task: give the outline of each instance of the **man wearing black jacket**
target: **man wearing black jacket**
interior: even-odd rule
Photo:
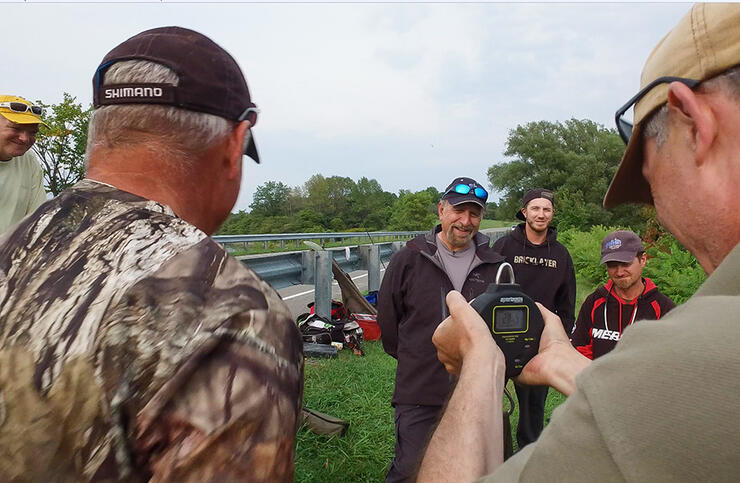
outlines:
[[[556,230],[550,226],[554,213],[554,200],[552,191],[540,187],[528,191],[523,198],[523,208],[515,215],[524,222],[516,226],[510,234],[496,241],[493,250],[501,254],[513,265],[516,281],[529,296],[560,316],[566,332],[570,334],[574,321],[574,309],[576,288],[573,264],[567,248],[556,240]],[[544,408],[548,390],[548,386],[525,386],[515,385],[519,407],[519,420],[517,430],[517,441],[520,448],[536,440],[542,431],[544,422]]]
[[[445,297],[453,289],[459,291],[468,301],[485,291],[489,283],[495,280],[496,271],[504,258],[489,248],[489,238],[478,231],[488,193],[476,181],[469,178],[456,178],[446,189],[438,206],[439,224],[427,234],[418,236],[410,241],[393,256],[383,278],[378,297],[378,319],[385,351],[398,360],[395,388],[392,401],[395,411],[395,455],[386,478],[387,482],[412,482],[429,438],[435,427],[452,387],[450,377],[438,359],[431,337],[438,324],[448,315]]]
[[[571,338],[572,345],[582,354],[593,360],[611,351],[622,337],[622,333],[627,327],[640,320],[658,320],[675,306],[672,300],[660,292],[651,279],[642,277],[642,272],[647,260],[642,242],[636,234],[627,230],[618,230],[607,235],[602,242],[601,255],[601,263],[606,264],[609,280],[605,285],[599,287],[588,296],[581,307]]]

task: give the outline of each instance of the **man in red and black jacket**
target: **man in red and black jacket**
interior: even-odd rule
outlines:
[[[571,341],[578,351],[590,359],[595,359],[611,351],[622,336],[623,331],[638,320],[658,320],[675,306],[672,300],[660,292],[651,279],[642,277],[642,272],[646,262],[645,250],[639,237],[631,231],[621,230],[610,233],[603,239],[601,252],[602,256],[601,263],[606,263],[609,280],[605,285],[598,288],[586,298],[581,308],[572,333]]]

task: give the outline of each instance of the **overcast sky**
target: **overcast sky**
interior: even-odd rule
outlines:
[[[86,105],[91,102],[91,78],[102,57],[117,44],[144,29],[175,24],[203,32],[231,53],[244,70],[253,98],[263,112],[254,131],[263,164],[246,163],[241,193],[235,209],[247,209],[257,186],[273,179],[296,187],[315,174],[376,178],[386,191],[419,190],[432,185],[441,191],[455,176],[471,176],[488,187],[487,168],[502,161],[508,132],[519,124],[540,120],[556,121],[587,118],[613,128],[613,112],[638,90],[640,69],[653,46],[691,8],[687,3],[557,4],[374,4],[116,3],[0,3],[2,26],[2,92],[58,104],[66,91]]]

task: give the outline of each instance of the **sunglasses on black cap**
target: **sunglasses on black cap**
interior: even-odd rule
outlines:
[[[451,188],[444,193],[442,197],[443,199],[448,193],[454,192],[462,195],[466,195],[472,191],[476,197],[480,199],[485,201],[487,199],[488,195],[487,191],[481,187],[477,187],[471,186],[467,184],[460,183]]]
[[[12,111],[18,113],[24,113],[30,111],[33,115],[42,116],[43,110],[41,107],[33,105],[28,105],[24,103],[20,102],[0,102],[0,108],[7,108]]]
[[[256,125],[260,111],[256,106],[252,106],[248,108],[238,116],[238,121],[242,121],[246,120],[250,122],[251,127],[254,127]]]
[[[692,89],[696,88],[701,82],[697,80],[685,78],[669,76],[664,76],[656,79],[644,87],[615,113],[615,120],[618,132],[623,141],[628,144],[633,132],[633,122],[624,118],[625,113],[631,108],[651,90],[656,86],[661,84],[675,82],[680,82]]]

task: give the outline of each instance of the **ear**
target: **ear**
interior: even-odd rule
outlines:
[[[244,140],[250,125],[249,121],[242,121],[227,135],[226,148],[224,155],[224,163],[226,164],[228,179],[233,179],[241,176],[242,157],[244,150]]]
[[[680,120],[688,125],[690,130],[692,147],[695,153],[696,162],[701,165],[706,159],[709,152],[718,133],[717,119],[710,105],[702,95],[695,92],[685,85],[679,82],[674,82],[669,85],[668,98],[669,109],[674,108],[680,115]]]
[[[644,253],[639,257],[641,267],[644,268],[646,265],[647,257],[646,253]]]
[[[441,219],[443,212],[443,204],[441,200],[438,204],[438,215]]]

